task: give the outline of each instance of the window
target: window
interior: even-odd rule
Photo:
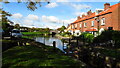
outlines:
[[[72,29],[74,29],[74,25],[72,25]]]
[[[101,25],[105,25],[105,18],[102,18],[101,21]]]
[[[87,27],[87,23],[84,23],[84,27]]]
[[[92,28],[94,25],[94,21],[92,21],[91,24]]]
[[[77,28],[77,24],[75,24],[75,30]]]
[[[81,23],[80,25],[80,29],[82,27]]]

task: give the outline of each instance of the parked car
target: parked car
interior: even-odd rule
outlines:
[[[22,35],[21,31],[17,29],[13,29],[11,32],[11,36],[12,38],[15,37],[13,38],[18,38],[22,37]]]

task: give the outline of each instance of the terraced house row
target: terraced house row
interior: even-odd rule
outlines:
[[[78,16],[76,21],[72,22],[74,23],[69,24],[66,30],[67,31],[71,32],[72,34],[77,35],[81,34],[83,32],[88,32],[94,34],[95,36],[101,33],[102,31],[107,30],[120,30],[120,3],[118,3],[114,5],[112,5],[111,7],[109,3],[105,3],[104,5],[104,9],[96,9],[95,13],[94,11],[93,13],[91,10],[87,12],[87,15]]]

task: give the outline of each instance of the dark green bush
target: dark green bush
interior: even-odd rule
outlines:
[[[115,45],[118,46],[120,45],[120,31],[108,30],[104,31],[103,31],[101,35],[100,35],[95,38],[94,39],[94,43],[101,43],[106,42],[110,40],[111,40],[115,41]]]

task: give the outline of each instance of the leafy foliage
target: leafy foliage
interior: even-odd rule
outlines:
[[[16,29],[20,29],[20,25],[19,24],[15,24],[14,28]]]
[[[68,37],[72,34],[69,32],[62,32],[64,33],[60,33],[60,35],[66,37]]]
[[[7,18],[7,16],[11,16],[11,14],[9,12],[4,11],[3,9],[0,9],[0,12],[2,12],[0,13],[2,18],[0,21],[0,27],[2,27],[2,29],[4,30],[5,33],[8,34],[11,31],[11,27],[9,23],[13,23]],[[8,22],[10,22],[8,23]]]
[[[90,33],[84,32],[80,35],[80,37],[83,41],[84,40],[89,43],[92,43],[94,38],[94,35]]]
[[[101,43],[106,42],[110,40],[111,40],[115,41],[115,45],[119,46],[120,42],[120,31],[109,30],[105,30],[107,31],[102,32],[102,34],[95,38],[94,41],[96,43]]]
[[[38,5],[37,7],[38,4],[40,8],[42,5],[42,1],[46,2],[47,3],[49,4],[51,2],[48,0],[41,0],[43,1],[40,0],[17,0],[18,3],[22,3],[22,2],[26,3],[26,6],[28,9],[33,11],[37,9]],[[10,0],[4,0],[3,2],[7,4],[8,3],[10,3]]]
[[[63,27],[56,29],[59,31],[61,32],[59,33],[65,32],[63,31],[67,28],[65,26],[61,26]]]

